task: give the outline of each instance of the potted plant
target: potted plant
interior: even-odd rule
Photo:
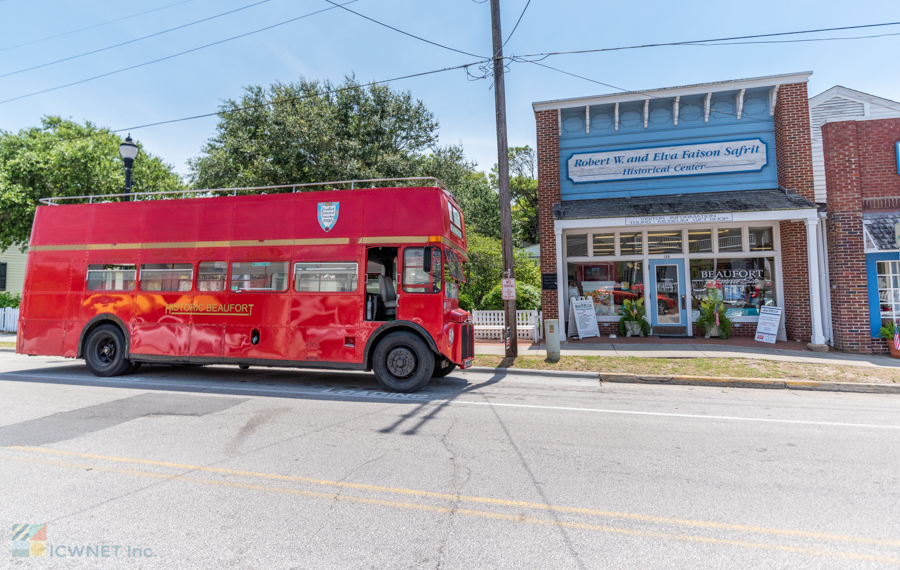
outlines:
[[[706,299],[702,299],[700,303],[700,315],[696,324],[704,334],[706,338],[718,338],[727,339],[730,335],[733,326],[731,321],[726,315],[726,311],[720,295],[718,289],[713,288],[709,290],[709,294]]]
[[[900,333],[895,322],[893,321],[889,321],[880,328],[878,336],[887,340],[888,347],[890,351],[891,356],[895,358],[900,358],[900,350],[898,350],[895,344],[895,337]]]
[[[645,313],[644,302],[644,298],[635,300],[625,299],[623,302],[623,314],[619,321],[618,327],[620,335],[628,337],[637,336],[648,336],[650,333],[650,324],[644,317]]]

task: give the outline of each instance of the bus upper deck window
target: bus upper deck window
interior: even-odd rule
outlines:
[[[87,272],[87,289],[95,291],[130,291],[134,289],[135,280],[136,274],[135,265],[131,264],[89,264]]]
[[[227,275],[227,262],[223,261],[207,261],[199,263],[198,278],[198,291],[207,292],[224,291]]]
[[[433,293],[440,292],[442,287],[442,260],[440,247],[427,247],[431,252],[431,271],[426,273],[424,269],[424,256],[426,248],[418,248],[406,248],[404,252],[403,265],[403,291],[414,293]]]
[[[158,263],[154,264],[141,264],[140,289],[144,291],[190,291],[192,285],[193,271],[192,265],[188,263]]]
[[[283,292],[287,290],[288,276],[288,262],[232,262],[230,290],[234,292],[251,292],[255,291],[278,292]]]

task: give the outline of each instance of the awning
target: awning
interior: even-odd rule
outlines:
[[[870,249],[872,248],[880,250],[898,250],[895,240],[895,225],[900,223],[900,213],[863,212],[863,224],[866,237],[866,248]]]
[[[709,214],[731,212],[771,212],[783,210],[799,210],[818,209],[818,205],[798,195],[779,188],[771,189],[697,193],[672,195],[610,198],[570,201],[554,204],[553,209],[554,220],[563,220],[699,214]],[[893,227],[890,238],[893,239]]]

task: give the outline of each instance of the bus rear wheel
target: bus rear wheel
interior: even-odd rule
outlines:
[[[126,354],[126,347],[125,338],[118,326],[111,324],[103,324],[90,332],[83,351],[87,368],[94,375],[100,377],[110,377],[124,374],[131,369],[131,363]]]
[[[434,356],[430,349],[420,337],[412,333],[399,331],[389,334],[380,341],[375,350],[373,358],[373,370],[380,385],[387,390],[398,392],[414,392],[425,386],[432,377],[435,366]]]

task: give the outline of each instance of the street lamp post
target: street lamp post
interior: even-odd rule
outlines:
[[[138,153],[138,147],[133,141],[129,134],[124,141],[120,144],[119,149],[120,155],[124,163],[126,175],[125,186],[125,193],[130,195],[132,187],[131,173],[134,160]],[[131,201],[132,197],[128,196],[126,201]]]

